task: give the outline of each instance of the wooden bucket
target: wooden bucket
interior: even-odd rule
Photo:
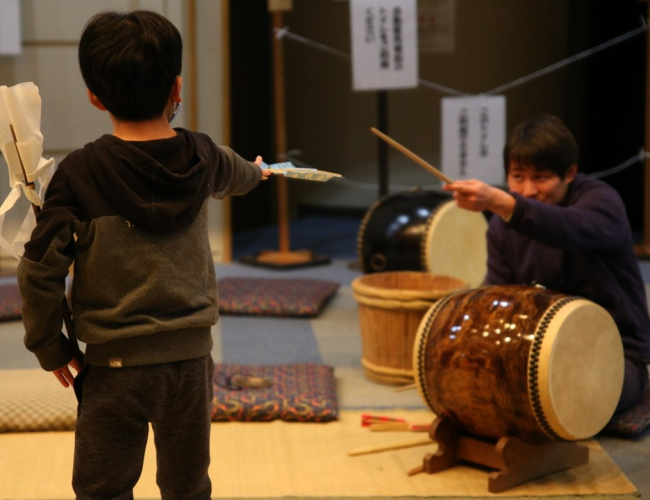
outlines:
[[[467,283],[461,279],[416,271],[397,271],[366,274],[355,279],[352,283],[353,294],[358,304],[360,328],[363,354],[361,360],[367,378],[375,382],[391,385],[402,385],[414,382],[413,361],[413,346],[420,322],[427,311],[439,298],[450,293],[468,289]]]

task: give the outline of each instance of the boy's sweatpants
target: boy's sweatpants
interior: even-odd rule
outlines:
[[[157,461],[157,482],[163,499],[211,499],[211,484],[208,474],[210,459],[209,440],[211,420],[210,413],[213,394],[212,380],[214,365],[211,355],[203,358],[178,362],[127,368],[86,367],[81,384],[81,398],[76,425],[73,487],[78,500],[110,499],[114,500],[133,499],[133,489],[141,474],[150,423],[153,430]]]

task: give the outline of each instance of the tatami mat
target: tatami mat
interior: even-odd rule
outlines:
[[[266,423],[244,423],[234,422],[213,424],[211,477],[214,485],[213,498],[343,498],[491,498],[496,495],[488,493],[488,472],[472,466],[459,466],[433,475],[423,474],[408,477],[407,472],[420,465],[425,454],[436,451],[435,444],[352,457],[347,453],[361,448],[382,446],[427,438],[426,434],[401,432],[372,432],[360,426],[362,411],[343,411],[339,421],[323,424],[294,424],[278,421]],[[0,498],[7,500],[71,499],[70,475],[73,449],[73,434],[69,432],[14,434],[0,435]],[[610,498],[632,498],[638,495],[634,486],[594,440],[589,440],[590,463],[520,486],[498,495],[510,498],[532,498],[546,496],[568,498],[572,496]],[[155,455],[150,442],[143,475],[135,491],[136,499],[160,498],[155,482]],[[425,411],[411,412],[396,410],[384,414],[402,417],[413,423],[428,423],[433,415]]]

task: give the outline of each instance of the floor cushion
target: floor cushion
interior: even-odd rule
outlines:
[[[338,419],[338,407],[333,367],[315,363],[305,364],[261,365],[215,364],[213,414],[212,421],[267,421],[279,419],[292,422],[326,422]]]
[[[324,280],[297,278],[285,278],[281,279],[267,278],[230,277],[218,280],[219,300],[219,310],[221,314],[259,315],[266,316],[298,316],[313,317],[318,316],[339,287],[338,283]]]

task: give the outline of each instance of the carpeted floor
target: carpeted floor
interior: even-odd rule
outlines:
[[[287,495],[296,498],[378,498],[382,497],[421,498],[493,498],[487,491],[487,472],[473,467],[457,467],[440,475],[407,477],[405,472],[419,465],[427,447],[381,453],[363,457],[347,457],[347,451],[384,442],[411,440],[414,433],[370,433],[358,425],[358,414],[364,411],[386,414],[416,415],[426,411],[416,390],[397,392],[392,387],[376,384],[365,377],[360,361],[362,354],[356,304],[349,284],[360,273],[355,267],[354,240],[348,234],[346,250],[328,265],[280,271],[237,264],[217,265],[218,278],[238,276],[328,279],[338,282],[341,286],[321,315],[315,318],[262,318],[224,316],[213,330],[215,342],[213,356],[217,362],[248,364],[277,364],[319,362],[334,367],[341,421],[327,424],[261,423],[215,423],[214,473],[215,498],[277,498]],[[647,432],[634,439],[599,437],[592,443],[594,449],[586,478],[580,468],[539,480],[538,491],[514,489],[504,496],[530,499],[540,495],[561,498],[627,498],[639,496],[650,499],[650,476],[647,471],[650,460],[650,439]],[[71,498],[69,479],[73,434],[59,433],[15,433],[0,435],[0,500],[45,499],[55,500]],[[38,368],[35,358],[22,347],[22,324],[17,321],[0,323],[0,370],[25,370]],[[138,498],[156,498],[152,469],[148,465],[137,493]],[[282,478],[283,490],[271,489],[275,477]],[[641,266],[650,283],[650,264]],[[605,489],[600,491],[592,487],[595,479]],[[476,489],[468,492],[468,484],[473,481]],[[328,489],[331,483],[337,484],[338,490]],[[152,460],[149,449],[148,464]]]
[[[213,424],[212,442],[213,460],[210,471],[214,486],[213,499],[343,498],[412,499],[432,498],[483,499],[496,496],[487,492],[488,473],[475,467],[460,466],[435,474],[407,475],[408,471],[420,465],[424,454],[436,452],[437,444],[429,444],[350,457],[349,452],[426,440],[426,434],[398,432],[373,432],[361,427],[361,411],[344,411],[338,421],[325,424],[249,423],[234,422]],[[69,485],[69,473],[72,456],[73,434],[69,432],[54,433],[10,434],[0,435],[0,471],[0,498],[15,500],[57,499],[61,500],[73,498]],[[510,499],[532,499],[550,496],[554,499],[587,498],[627,499],[636,497],[636,488],[621,472],[595,440],[589,440],[591,458],[588,464],[519,486],[498,495]],[[151,445],[145,459],[145,469],[135,492],[139,499],[159,498],[155,480],[155,458]],[[411,422],[427,422],[430,416],[427,411],[387,411],[386,416],[404,416]]]

